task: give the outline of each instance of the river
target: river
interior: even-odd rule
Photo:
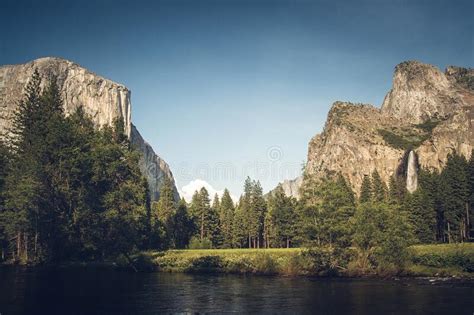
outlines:
[[[474,283],[404,279],[398,280],[293,278],[256,276],[153,273],[137,273],[109,270],[61,269],[51,270],[4,268],[0,270],[0,314],[156,314],[181,312],[220,313],[225,312],[250,313],[372,314],[474,314]]]

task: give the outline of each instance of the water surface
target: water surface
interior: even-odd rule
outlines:
[[[0,271],[0,311],[1,315],[14,314],[146,314],[188,312],[282,313],[347,314],[474,314],[474,283],[452,283],[442,282],[433,284],[426,280],[403,280],[399,281],[295,278],[227,275],[203,275],[156,273],[137,273],[109,270],[62,269],[58,270],[26,270],[3,267]]]

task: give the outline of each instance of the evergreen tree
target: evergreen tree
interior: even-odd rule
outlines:
[[[4,196],[5,192],[5,181],[7,177],[9,165],[9,151],[6,145],[0,140],[0,262],[6,260],[7,256],[8,248],[8,235],[6,231],[8,225],[5,209],[5,200]]]
[[[199,232],[199,239],[202,243],[206,239],[212,241],[213,236],[218,225],[218,216],[217,212],[213,211],[210,205],[210,201],[208,192],[203,186],[198,193],[197,191],[193,196],[191,207],[191,212],[196,223]]]
[[[348,222],[355,212],[354,195],[342,176],[339,176],[335,179],[326,179],[319,182],[311,180],[305,181],[301,189],[302,193],[300,215],[300,224],[301,230],[300,234],[303,239],[304,243],[315,243],[318,245],[334,245],[347,246],[350,242],[352,231],[352,227]]]
[[[359,200],[359,203],[363,203],[368,202],[371,200],[372,200],[372,185],[371,180],[369,176],[365,175],[362,182]]]
[[[409,214],[409,218],[411,223],[414,228],[414,234],[417,240],[421,243],[432,243],[436,241],[436,213],[433,202],[428,193],[420,186],[415,192],[407,196],[407,199],[405,203]]]
[[[263,196],[263,190],[261,185],[259,181],[254,181],[252,186],[251,195],[251,202],[252,212],[254,213],[254,217],[255,221],[253,225],[252,231],[255,233],[253,237],[254,244],[253,245],[254,248],[259,248],[263,243],[264,222],[266,211],[267,211],[266,202]]]
[[[221,229],[223,240],[222,246],[225,248],[231,248],[233,244],[233,220],[235,213],[235,207],[229,192],[227,189],[225,189],[221,200],[219,211],[219,216]]]
[[[466,217],[467,221],[467,236],[470,241],[474,236],[474,149],[473,151],[472,149],[470,158],[467,169],[467,172],[469,183],[470,192],[468,214]]]
[[[388,198],[391,203],[400,204],[402,203],[404,199],[407,194],[406,185],[403,178],[399,177],[395,174],[394,175],[390,177],[389,181],[388,194]]]
[[[176,248],[186,248],[188,245],[191,237],[195,232],[196,228],[193,221],[188,212],[186,201],[183,198],[179,201],[175,217],[175,224],[173,232]]]
[[[372,174],[371,183],[372,183],[371,188],[371,192],[372,200],[376,202],[382,202],[386,200],[386,198],[387,188],[385,184],[382,180],[377,170],[374,170]]]
[[[220,203],[219,198],[217,194],[215,194],[212,205],[207,215],[208,237],[211,240],[213,248],[217,248],[222,246],[223,239],[222,236],[220,223],[219,216]]]
[[[290,247],[292,241],[295,236],[295,206],[296,202],[293,201],[292,198],[286,196],[280,183],[270,197],[268,202],[269,206],[269,210],[266,216],[266,239],[267,247]]]
[[[466,216],[468,207],[469,195],[469,182],[467,174],[467,162],[464,157],[456,154],[450,154],[448,157],[446,166],[442,171],[440,180],[441,180],[443,187],[444,208],[445,226],[448,242],[453,242],[465,240],[467,239],[466,230]]]
[[[152,217],[159,221],[159,226],[164,228],[166,244],[165,247],[169,247],[172,248],[176,247],[175,240],[173,236],[175,234],[173,232],[175,228],[175,217],[177,210],[177,206],[175,202],[174,197],[173,187],[171,181],[168,177],[165,177],[162,185],[160,191],[160,197],[159,201],[154,203],[152,207]]]
[[[241,196],[235,211],[235,215],[233,219],[232,228],[232,239],[233,247],[242,248],[248,245],[248,232],[246,224],[247,218],[247,213],[246,209],[243,205],[245,204],[243,196]]]
[[[386,263],[395,265],[397,267],[402,267],[408,258],[408,253],[407,248],[413,241],[412,228],[405,213],[395,205],[377,202],[366,202],[360,204],[357,208],[353,221],[354,228],[353,245],[357,253],[356,258],[356,262],[361,270],[366,270],[375,267],[373,263],[382,264]]]

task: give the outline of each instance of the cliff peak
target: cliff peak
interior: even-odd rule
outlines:
[[[455,112],[457,108],[465,104],[457,92],[458,86],[436,67],[416,61],[405,61],[396,66],[393,78],[393,84],[392,88],[386,96],[382,105],[381,109],[384,114],[392,116],[401,120],[407,123],[421,123],[434,118],[444,118],[449,116]]]

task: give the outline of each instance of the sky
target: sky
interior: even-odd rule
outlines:
[[[306,158],[308,141],[321,131],[332,103],[339,100],[372,104],[379,107],[390,88],[394,67],[404,60],[417,60],[444,68],[448,65],[474,67],[474,2],[449,0],[288,1],[47,1],[0,0],[0,64],[16,64],[47,56],[61,57],[75,62],[98,74],[127,86],[132,92],[132,120],[144,137],[169,164],[182,195],[188,196],[195,189],[205,186],[213,193],[221,193],[226,186],[234,197],[240,196],[246,175],[260,181],[265,191],[273,189],[279,181],[298,176]]]

